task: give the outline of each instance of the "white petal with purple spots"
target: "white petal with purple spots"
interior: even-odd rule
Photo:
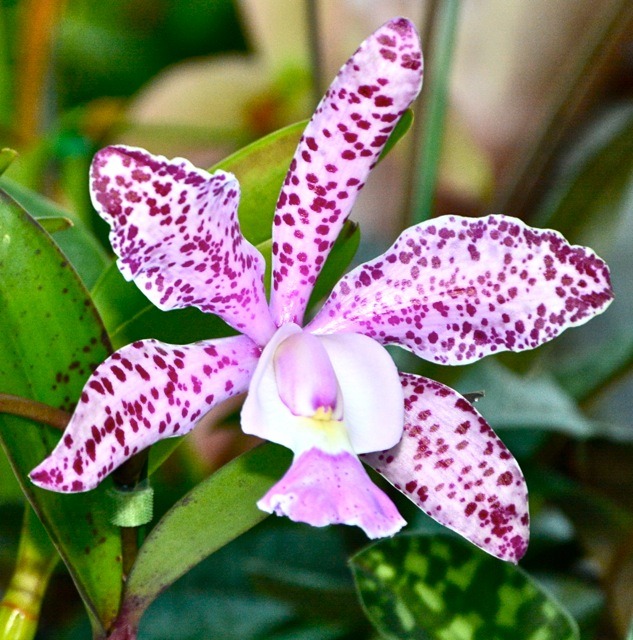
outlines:
[[[105,148],[95,155],[91,169],[91,194],[94,206],[111,227],[110,239],[114,252],[119,256],[118,265],[125,278],[133,281],[159,309],[167,310],[195,306],[205,312],[217,314],[233,327],[251,337],[259,344],[265,344],[275,330],[267,305],[263,286],[264,260],[260,253],[242,237],[237,218],[239,186],[233,175],[219,171],[212,175],[195,167],[185,159],[168,160],[139,149],[119,146]]]
[[[239,336],[224,339],[204,341],[181,347],[150,340],[136,342],[121,349],[99,366],[85,385],[80,401],[62,438],[50,456],[31,472],[30,479],[41,487],[62,492],[77,492],[92,489],[106,476],[130,457],[158,440],[187,433],[207,411],[224,400],[245,391],[259,356],[259,349],[247,336]]]
[[[484,550],[501,559],[517,562],[526,551],[529,534],[529,519],[527,503],[527,488],[521,471],[513,457],[483,418],[461,395],[440,383],[410,374],[400,374],[405,395],[405,430],[401,442],[388,451],[367,454],[361,457],[435,520],[459,533]]]
[[[422,63],[419,39],[412,24],[404,19],[396,19],[387,23],[366,40],[343,67],[321,102],[303,135],[292,161],[279,198],[273,224],[273,278],[271,296],[271,312],[277,324],[292,322],[301,324],[308,299],[327,256],[357,196],[400,116],[418,94],[422,80]]]
[[[498,215],[477,219],[448,216],[429,221],[406,230],[385,254],[355,269],[340,280],[318,315],[305,329],[318,334],[346,331],[362,333],[384,344],[398,344],[426,359],[445,364],[465,364],[495,352],[531,349],[551,340],[567,328],[584,323],[607,308],[613,298],[607,265],[588,248],[570,245],[557,231],[530,228],[518,219]]]

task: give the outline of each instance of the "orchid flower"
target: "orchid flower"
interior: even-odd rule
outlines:
[[[526,550],[528,535],[527,489],[517,462],[467,399],[437,381],[398,371],[384,345],[398,345],[429,361],[450,365],[467,364],[495,352],[531,349],[604,310],[612,298],[607,265],[589,249],[570,245],[556,231],[532,229],[517,219],[496,215],[474,220],[450,215],[408,228],[384,254],[344,275],[313,319],[303,326],[307,303],[316,280],[357,195],[398,120],[420,90],[422,77],[421,51],[415,28],[405,19],[393,19],[368,38],[339,72],[302,136],[280,194],[273,222],[272,283],[269,305],[263,287],[264,259],[241,235],[237,217],[239,186],[233,175],[220,171],[210,175],[182,159],[169,160],[132,147],[113,146],[98,152],[91,167],[91,192],[94,205],[111,227],[110,239],[122,273],[164,311],[192,306],[221,317],[242,335],[178,346],[145,339],[122,348],[101,364],[89,378],[66,432],[50,456],[30,474],[34,484],[57,492],[88,491],[128,458],[159,439],[186,434],[207,411],[228,398],[247,392],[240,419],[244,431],[291,448],[295,455],[290,469],[257,503],[262,510],[316,526],[338,523],[360,526],[370,538],[394,535],[405,523],[390,498],[371,481],[361,461],[375,469],[430,516],[497,557],[516,562]]]

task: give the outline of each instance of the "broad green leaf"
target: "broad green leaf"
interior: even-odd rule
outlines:
[[[301,121],[268,135],[238,151],[212,167],[209,171],[222,170],[233,173],[239,181],[241,193],[238,213],[242,232],[247,240],[255,246],[271,238],[272,221],[277,200],[296,147],[307,122]]]
[[[382,541],[355,555],[350,561],[362,601],[370,620],[386,639],[398,640],[579,640],[577,625],[565,610],[524,571],[513,565],[501,562],[456,537],[443,534],[432,536],[404,536]]]
[[[141,548],[127,582],[122,608],[126,623],[136,625],[148,605],[173,582],[205,558],[268,516],[257,508],[256,503],[285,471],[290,463],[291,455],[289,451],[279,446],[267,443],[236,458],[197,486],[178,502],[156,525]]]
[[[20,503],[23,499],[23,495],[10,466],[9,461],[3,449],[0,446],[0,505],[6,503]]]
[[[382,161],[392,150],[400,140],[404,137],[411,127],[414,121],[414,114],[412,109],[407,109],[403,114],[390,135],[379,157],[378,162]]]
[[[152,305],[134,283],[125,281],[113,261],[98,281],[92,291],[92,299],[102,318],[113,345],[117,349],[136,340],[154,338],[165,342],[179,344],[190,343],[199,340],[230,335],[236,333],[216,316],[205,314],[194,308],[164,312]]]
[[[91,288],[97,280],[109,262],[108,256],[103,247],[87,228],[83,221],[77,216],[61,207],[52,201],[3,176],[0,180],[0,192],[6,193],[19,204],[32,216],[36,218],[66,218],[71,220],[73,227],[55,235],[55,242],[62,250],[78,273],[86,287]]]
[[[60,216],[40,218],[35,218],[38,223],[47,233],[52,234],[72,228],[73,224],[69,218]]]
[[[14,394],[69,411],[74,405],[89,374],[109,353],[109,345],[105,331],[80,280],[47,234],[10,198],[0,194],[0,326],[4,338],[0,345],[0,392]],[[121,580],[119,531],[107,522],[105,488],[85,494],[64,495],[37,489],[27,478],[27,473],[47,456],[59,438],[59,431],[14,416],[2,415],[0,419],[0,439],[24,492],[42,521],[67,566],[91,614],[105,627],[111,622],[118,608]]]
[[[308,312],[321,300],[325,299],[331,292],[334,286],[344,274],[348,268],[358,249],[361,234],[359,225],[353,223],[348,220],[341,231],[325,263],[322,271],[318,277],[311,295],[308,307]]]

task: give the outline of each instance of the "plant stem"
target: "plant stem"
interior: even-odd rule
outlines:
[[[15,570],[0,605],[0,640],[31,640],[36,634],[42,601],[51,575],[59,557],[49,538],[31,507],[27,505],[25,512],[18,551]]]
[[[64,411],[34,400],[8,394],[0,394],[0,413],[6,413],[30,419],[38,422],[43,423],[60,430],[64,430],[69,422],[71,415]]]
[[[312,82],[314,106],[318,105],[324,92],[323,81],[323,65],[322,44],[320,36],[319,19],[319,11],[318,0],[305,0],[307,16],[309,49],[313,80]]]
[[[423,135],[420,143],[417,147],[417,156],[414,162],[414,175],[411,202],[411,222],[415,224],[428,219],[431,215],[435,193],[441,155],[445,118],[448,100],[448,86],[460,5],[459,0],[446,0],[437,5],[433,21],[426,29],[430,39],[430,53],[427,57],[430,78],[423,102],[421,124]]]

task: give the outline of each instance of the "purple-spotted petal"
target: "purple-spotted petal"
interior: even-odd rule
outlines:
[[[459,533],[481,548],[498,558],[516,563],[526,551],[529,535],[529,519],[525,481],[516,461],[480,414],[460,394],[437,382],[409,374],[401,374],[405,397],[405,431],[400,443],[388,451],[363,455],[362,459],[383,475],[398,489],[435,520]]]
[[[338,283],[327,302],[307,329],[317,334],[350,331],[365,334],[384,344],[396,344],[412,350],[418,356],[444,364],[466,364],[496,351],[532,349],[555,337],[568,327],[582,324],[606,309],[613,297],[607,266],[592,250],[581,246],[572,246],[556,231],[530,228],[518,219],[499,215],[476,219],[446,216],[407,229],[384,255],[353,270]]]
[[[273,226],[273,283],[271,295],[271,311],[277,325],[288,322],[301,324],[308,299],[330,249],[350,211],[358,192],[362,187],[400,116],[420,91],[422,77],[422,60],[418,36],[411,22],[401,18],[388,22],[365,41],[341,70],[318,107],[297,148],[279,198]]]
[[[136,342],[119,350],[98,367],[85,386],[78,406],[62,438],[49,457],[30,473],[30,478],[36,484],[47,489],[60,492],[77,492],[92,489],[106,476],[135,453],[164,438],[183,435],[192,429],[196,423],[209,409],[230,397],[245,391],[258,359],[259,349],[247,336],[204,341],[184,346],[169,345],[152,340]]]
[[[265,344],[275,330],[267,305],[263,286],[264,260],[260,253],[242,237],[237,218],[239,186],[233,175],[220,171],[212,175],[179,158],[170,161],[137,148],[118,146],[102,149],[92,162],[90,182],[92,201],[98,212],[111,225],[110,242],[119,259],[117,264],[125,278],[134,281],[152,303],[164,310],[195,306],[205,312],[217,314],[233,327],[251,337],[259,344]]]
[[[391,501],[370,479],[357,457],[346,451],[333,455],[314,448],[299,455],[283,478],[258,502],[258,507],[266,512],[288,517],[292,520],[320,527],[332,524],[356,525],[362,528],[370,539],[395,535],[406,523]]]

